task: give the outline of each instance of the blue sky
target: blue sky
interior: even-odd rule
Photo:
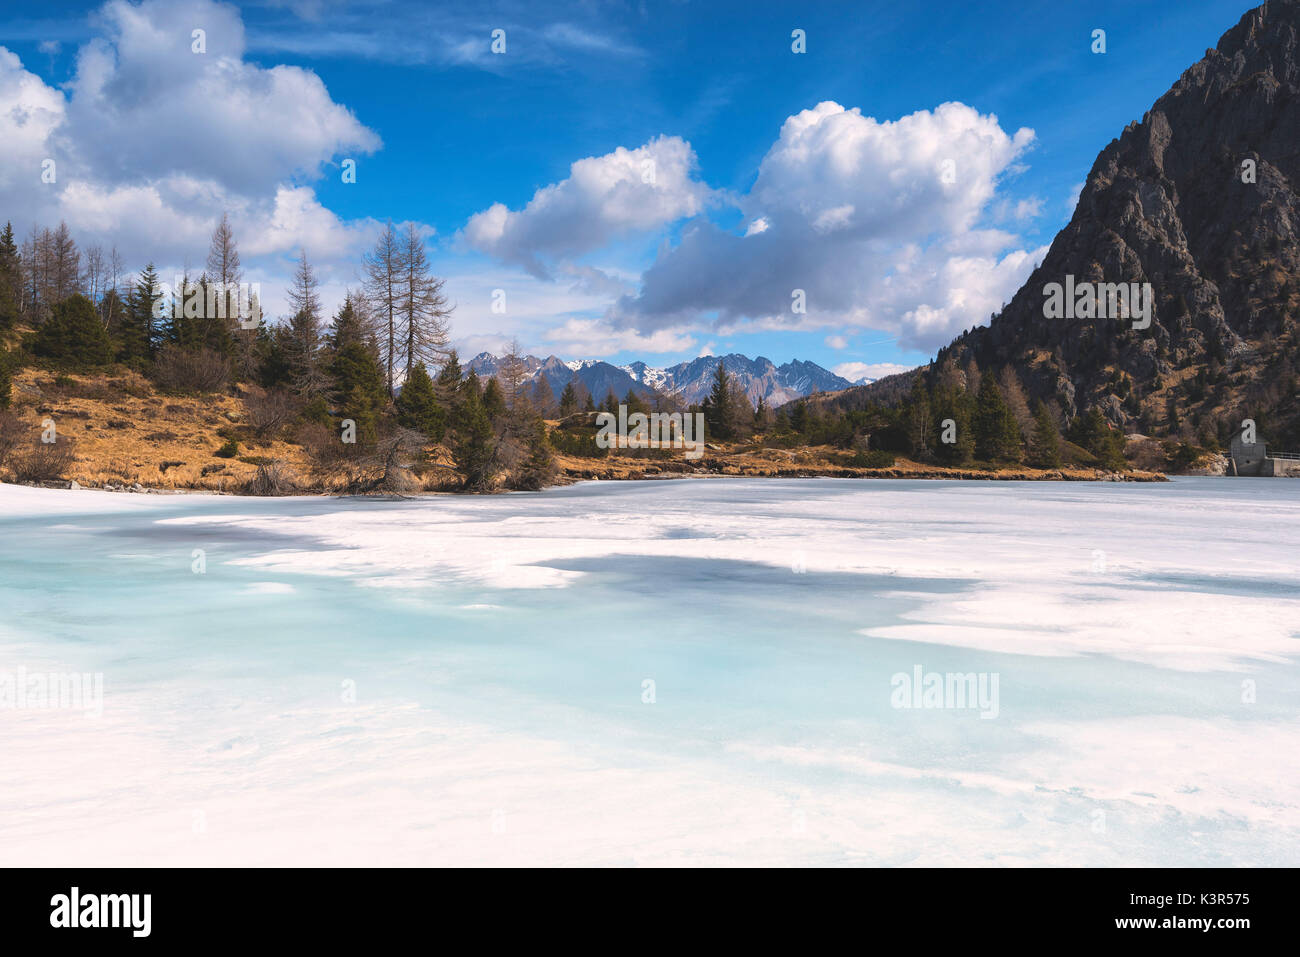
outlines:
[[[202,262],[213,220],[230,209],[250,278],[262,281],[273,308],[299,246],[318,264],[328,301],[359,282],[358,261],[383,220],[419,223],[457,309],[452,328],[464,352],[498,348],[513,336],[531,353],[667,364],[711,351],[809,359],[855,376],[923,362],[956,331],[982,321],[1015,290],[1072,211],[1073,197],[1100,149],[1143,112],[1250,7],[1223,0],[980,3],[335,3],[328,0],[231,6],[200,1],[44,4],[5,12],[0,27],[0,132],[14,146],[0,162],[0,214],[19,230],[65,218],[83,243],[117,244],[131,270],[154,258],[167,271]],[[62,163],[59,183],[36,186],[32,171],[49,155]],[[357,182],[341,182],[340,163],[356,159]],[[1093,29],[1106,30],[1106,53],[1091,52]],[[206,30],[203,54],[192,53],[192,27]],[[492,31],[505,30],[505,53],[492,53]],[[806,53],[790,49],[796,28],[806,34]],[[505,312],[493,312],[495,290],[504,291]],[[807,311],[792,309],[799,288]]]

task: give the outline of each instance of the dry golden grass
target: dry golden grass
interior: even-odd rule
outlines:
[[[74,439],[78,461],[65,477],[85,486],[139,483],[150,488],[236,491],[256,473],[256,465],[238,460],[241,456],[283,460],[293,471],[307,472],[307,459],[301,447],[287,442],[241,441],[239,458],[224,459],[214,454],[226,442],[217,431],[242,424],[245,412],[242,399],[232,395],[174,396],[157,394],[145,379],[131,372],[106,376],[70,376],[72,387],[59,388],[52,373],[26,368],[15,376],[13,411],[39,432],[43,419],[52,418],[60,435]]]

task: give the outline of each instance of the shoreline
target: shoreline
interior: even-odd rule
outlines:
[[[540,490],[568,487],[587,482],[621,482],[738,479],[790,479],[805,480],[828,479],[878,481],[1050,482],[1123,483],[1168,483],[1172,479],[1167,474],[1138,471],[1128,473],[1093,470],[1059,470],[1043,471],[1019,469],[994,470],[901,468],[867,469],[835,468],[822,469],[796,468],[764,472],[660,469],[652,468],[643,470],[629,469],[623,474],[598,474],[601,470],[566,470],[557,481]],[[87,491],[135,495],[209,495],[240,498],[319,498],[412,499],[435,497],[533,493],[502,488],[486,492],[466,492],[444,489],[435,489],[398,493],[389,492],[351,493],[319,488],[299,488],[285,495],[259,495],[245,492],[201,487],[168,487],[82,484],[74,479],[48,482],[0,482],[0,487],[40,489],[55,491]]]

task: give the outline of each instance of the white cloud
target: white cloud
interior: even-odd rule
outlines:
[[[563,356],[602,357],[625,351],[649,354],[687,352],[694,348],[697,340],[688,334],[672,330],[662,329],[643,334],[633,330],[613,327],[602,319],[588,319],[570,318],[556,328],[548,330],[544,336],[550,351]]]
[[[0,46],[0,140],[4,145],[4,158],[0,165],[0,191],[7,199],[32,198],[46,185],[41,182],[42,160],[55,157],[52,142],[53,133],[63,122],[66,109],[65,99],[61,93],[45,84],[40,78],[24,69],[19,58],[6,48]]]
[[[131,271],[152,260],[164,271],[201,266],[213,225],[228,211],[239,240],[248,279],[264,281],[264,302],[274,314],[291,267],[287,258],[305,245],[326,291],[355,283],[356,258],[380,227],[371,219],[345,222],[320,203],[313,188],[292,182],[321,175],[338,157],[362,155],[380,147],[379,137],[333,100],[317,74],[293,66],[264,67],[244,60],[244,29],[237,8],[208,0],[144,1],[109,0],[92,19],[102,35],[79,47],[73,79],[60,91],[24,69],[17,55],[0,46],[0,138],[6,153],[0,168],[0,204],[19,230],[66,220],[79,242],[117,246]],[[57,161],[57,182],[41,183],[41,161],[48,157]],[[206,53],[191,52],[191,31],[205,30]]]
[[[743,237],[706,222],[694,225],[644,273],[639,294],[621,298],[608,315],[617,325],[643,330],[694,326],[710,316],[723,331],[746,324],[761,328],[814,328],[832,326],[888,330],[906,347],[933,348],[967,326],[982,322],[1012,294],[1031,270],[1033,254],[1016,248],[1016,236],[979,226],[1004,176],[1034,140],[1027,128],[1008,135],[995,118],[954,102],[885,123],[826,101],[789,118],[762,163],[753,190],[739,201],[749,225]],[[798,315],[791,309],[794,290],[804,290],[808,312]],[[1012,209],[1023,218],[1035,211],[1031,200]]]
[[[244,60],[244,28],[236,7],[203,0],[147,0],[139,5],[111,0],[98,13],[105,35],[80,48],[68,108],[71,143],[84,173],[106,182],[183,173],[212,180],[240,193],[299,175],[317,176],[321,167],[337,154],[369,154],[380,146],[379,136],[360,123],[348,108],[334,102],[319,77],[307,69],[280,65],[268,69]],[[206,53],[192,53],[192,30],[205,30]]]
[[[907,371],[914,367],[896,363],[886,362],[873,363],[851,362],[836,364],[830,371],[837,375],[850,381],[856,383],[866,379],[876,380],[891,375]]]
[[[468,245],[505,263],[520,266],[542,279],[553,275],[556,264],[601,247],[625,235],[648,232],[701,213],[712,199],[712,190],[693,177],[697,160],[689,144],[677,137],[661,136],[633,150],[620,147],[604,156],[581,159],[571,165],[569,178],[539,190],[522,210],[512,211],[499,202],[469,218],[462,234]]]
[[[830,335],[825,338],[824,343],[830,348],[838,350],[842,350],[846,348],[848,344],[848,340],[845,336],[839,335]]]

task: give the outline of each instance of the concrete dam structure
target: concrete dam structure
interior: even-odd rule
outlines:
[[[1270,452],[1265,442],[1244,443],[1239,435],[1233,439],[1230,446],[1230,459],[1227,474],[1239,476],[1280,477],[1300,477],[1300,453],[1278,452]]]

